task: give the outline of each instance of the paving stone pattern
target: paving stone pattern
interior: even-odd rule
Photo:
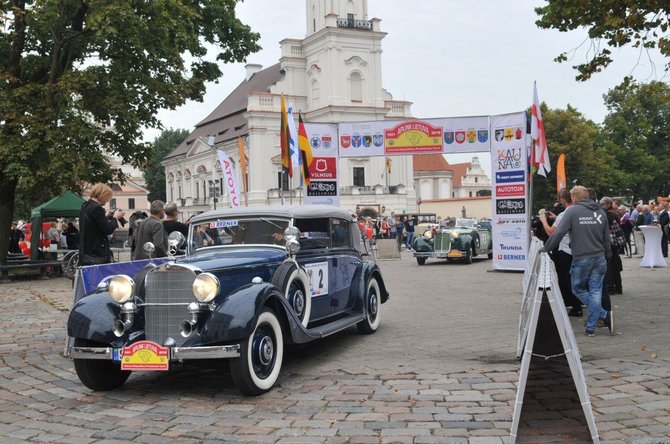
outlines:
[[[450,443],[496,444],[509,442],[520,364],[515,357],[520,301],[521,274],[490,272],[491,261],[479,260],[469,266],[433,261],[421,267],[405,252],[401,260],[379,262],[393,299],[382,307],[382,326],[374,336],[360,336],[354,328],[288,353],[278,386],[262,397],[244,398],[235,390],[225,363],[204,367],[182,366],[165,373],[134,373],[122,389],[98,394],[80,385],[70,361],[62,356],[71,297],[70,281],[61,278],[44,281],[21,281],[0,285],[0,304],[4,308],[0,324],[0,442],[129,442],[148,443],[187,442],[320,443]],[[601,328],[593,338],[583,336],[583,320],[571,318],[582,356],[582,361],[601,442],[609,443],[670,443],[670,353],[667,296],[668,271],[660,269],[639,269],[639,258],[624,259],[624,294],[613,297],[620,333],[612,338]],[[533,358],[517,443],[590,442],[589,434],[565,360]]]

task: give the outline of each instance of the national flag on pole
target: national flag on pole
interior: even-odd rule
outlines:
[[[301,157],[300,156],[302,177],[306,185],[310,185],[310,176],[309,167],[313,160],[313,156],[310,143],[307,134],[301,114],[299,113],[298,143]]]
[[[300,165],[300,155],[298,147],[298,133],[296,129],[294,116],[293,111],[293,105],[289,102],[287,117],[288,115],[289,138],[289,150],[291,161],[293,167]]]
[[[559,156],[557,162],[556,170],[557,184],[557,192],[562,189],[566,188],[567,178],[566,180],[565,165],[565,154],[561,153]]]
[[[551,170],[545,131],[537,92],[536,83],[534,85],[531,126],[531,136],[534,141],[534,145],[532,153],[532,165],[537,169],[537,173],[545,177]]]
[[[292,177],[292,165],[290,153],[290,134],[285,99],[283,93],[281,96],[281,111],[280,134],[280,141],[282,165],[282,172],[286,174],[290,177]]]

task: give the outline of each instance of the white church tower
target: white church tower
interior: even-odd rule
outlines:
[[[306,34],[304,39],[287,38],[281,41],[281,57],[278,64],[264,69],[259,65],[248,64],[246,79],[213,112],[197,125],[192,134],[164,160],[170,201],[170,182],[175,193],[190,189],[195,191],[193,202],[207,205],[207,191],[204,184],[220,183],[221,171],[208,143],[203,142],[209,137],[216,149],[224,149],[235,164],[240,165],[236,139],[243,137],[248,164],[248,204],[279,204],[280,173],[281,169],[279,134],[281,93],[293,104],[294,114],[301,112],[306,122],[331,123],[393,119],[402,120],[411,117],[410,102],[394,100],[382,85],[381,43],[386,34],[380,30],[380,19],[368,19],[368,0],[306,0]],[[392,157],[390,175],[386,171],[385,157],[344,158],[339,160],[338,176],[340,193],[340,206],[352,210],[368,207],[377,211],[416,211],[416,200],[411,156]],[[289,193],[297,204],[301,194],[296,181]],[[184,162],[185,158],[204,159],[209,156],[210,163]],[[194,177],[198,178],[190,188],[184,177]],[[226,206],[226,195],[218,200]],[[191,200],[181,199],[187,207]],[[179,177],[184,182],[179,189]]]

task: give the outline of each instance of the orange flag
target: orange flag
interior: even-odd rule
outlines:
[[[244,193],[245,201],[245,206],[247,206],[247,197],[246,193],[247,189],[247,164],[244,147],[244,142],[241,136],[238,139],[238,144],[240,160],[240,165],[242,181],[242,192]]]
[[[567,179],[566,181],[565,164],[565,154],[560,154],[557,163],[557,170],[556,174],[557,180],[557,192],[566,187]]]
[[[282,93],[281,98],[281,112],[280,135],[280,141],[282,165],[283,172],[288,174],[291,178],[293,173],[292,168],[292,164],[290,154],[290,132],[288,124],[288,117],[284,95]]]

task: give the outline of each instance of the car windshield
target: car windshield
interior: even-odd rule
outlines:
[[[284,230],[288,227],[289,221],[284,219],[257,217],[250,218],[218,218],[193,224],[190,233],[189,244],[193,250],[214,246],[247,245],[251,244],[258,245],[284,245]]]
[[[469,227],[474,228],[476,225],[476,219],[468,218],[459,218],[457,219],[456,220],[456,226],[461,227]]]

